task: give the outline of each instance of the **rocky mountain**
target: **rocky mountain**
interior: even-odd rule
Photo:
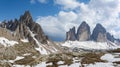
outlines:
[[[0,42],[1,46],[2,44],[4,49],[5,47],[6,49],[6,45],[8,46],[7,48],[9,48],[9,46],[10,46],[14,47],[15,52],[18,54],[23,54],[27,52],[33,53],[35,52],[39,52],[41,54],[49,54],[57,52],[60,52],[60,50],[59,46],[52,42],[44,33],[40,25],[39,24],[34,22],[31,15],[29,11],[27,11],[22,15],[21,14],[20,19],[15,19],[14,21],[12,20],[8,21],[4,21],[1,23],[0,24],[0,37],[2,37],[4,38],[1,38]],[[14,44],[17,44],[13,46],[10,44],[13,41],[18,42]],[[22,49],[20,50],[16,49],[16,47]],[[27,43],[28,45],[25,44]],[[8,43],[9,41],[10,43]],[[23,46],[25,47],[22,47]],[[23,49],[24,48],[26,49]]]
[[[92,35],[90,31],[90,27],[84,20],[80,25],[77,30],[77,34],[75,31],[75,27],[74,27],[71,29],[69,29],[71,30],[66,33],[66,42],[67,40],[72,41],[76,41],[74,40],[81,41],[89,41],[102,42],[110,42],[108,43],[112,42],[118,44],[120,44],[120,40],[113,37],[115,36],[112,35],[108,32],[106,30],[102,25],[98,23],[99,24],[96,24],[95,28],[93,30]]]
[[[89,25],[88,25],[84,20],[78,28],[76,36],[78,37],[76,37],[78,41],[86,41],[90,39],[90,36],[91,34]]]

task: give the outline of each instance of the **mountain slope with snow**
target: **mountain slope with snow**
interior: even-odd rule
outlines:
[[[67,41],[64,43],[60,45],[65,46],[73,49],[74,48],[80,48],[90,50],[94,49],[97,50],[102,50],[115,49],[120,47],[120,46],[116,45],[115,43],[101,42],[87,41],[80,41],[82,42],[78,41]]]
[[[4,37],[0,37],[0,44],[3,45],[5,46],[3,47],[12,46],[16,44],[20,44],[16,41],[11,40],[11,41]]]

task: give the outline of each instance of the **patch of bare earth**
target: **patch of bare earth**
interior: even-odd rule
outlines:
[[[111,53],[119,53],[120,52],[120,48],[117,48],[117,49],[109,51]]]
[[[81,61],[82,66],[84,67],[84,64],[92,64],[90,63],[94,64],[96,62],[106,62],[100,59],[102,55],[103,57],[104,53],[87,53],[82,56],[83,58]]]

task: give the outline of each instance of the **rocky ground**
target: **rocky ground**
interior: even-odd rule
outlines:
[[[38,52],[33,49],[31,50],[33,51],[28,51],[30,50],[26,51],[25,49],[26,52],[22,52],[23,50],[25,47],[23,47],[23,49],[18,49],[16,46],[12,48],[11,46],[12,49],[8,49],[11,50],[15,51],[14,50],[14,49],[20,51],[18,50],[22,50],[21,52],[22,53],[17,53],[17,54],[14,52],[13,53],[11,52],[9,53],[13,55],[9,55],[9,57],[4,53],[5,56],[3,58],[1,55],[0,60],[0,67],[102,67],[100,66],[105,67],[119,67],[120,65],[120,49],[104,52],[91,52],[87,51],[77,52],[69,52],[57,53],[46,55],[40,55],[39,52]],[[29,48],[28,45],[27,47]],[[8,52],[7,54],[9,54]]]

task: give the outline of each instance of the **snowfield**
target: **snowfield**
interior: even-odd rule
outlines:
[[[83,42],[75,41],[67,41],[64,43],[60,45],[65,46],[71,48],[76,48],[74,47],[85,49],[92,50],[93,49],[97,50],[101,50],[104,49],[102,50],[111,49],[115,49],[120,47],[120,46],[117,45],[113,43],[101,42],[87,41],[81,41]]]
[[[12,45],[18,44],[20,44],[16,41],[11,40],[11,41],[4,37],[0,37],[0,44],[4,46],[5,47],[14,46]]]

